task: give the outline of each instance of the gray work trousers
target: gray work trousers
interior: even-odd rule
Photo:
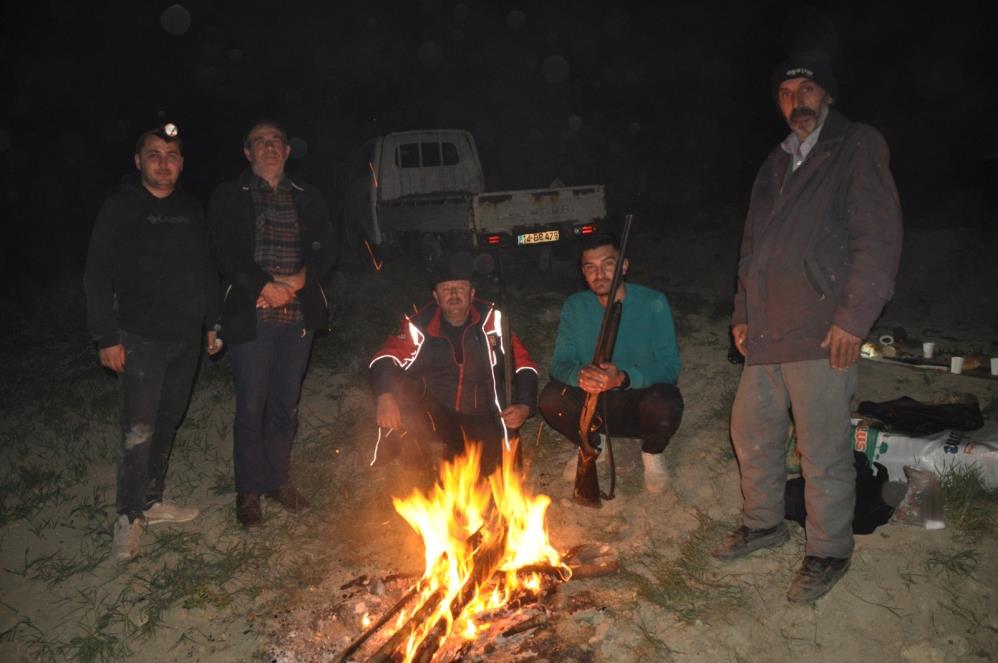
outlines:
[[[786,476],[786,439],[792,411],[805,486],[806,528],[805,555],[842,558],[850,556],[853,549],[852,519],[854,515],[856,480],[850,437],[850,403],[856,388],[857,366],[841,372],[831,368],[827,359],[776,364],[745,365],[732,409],[731,434],[740,469],[743,500],[743,524],[750,528],[768,528],[779,524],[785,518],[784,495]]]

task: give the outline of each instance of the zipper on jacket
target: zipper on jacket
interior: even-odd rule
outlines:
[[[456,392],[455,411],[460,412],[461,399],[463,387],[463,381],[464,367],[467,359],[466,352],[466,345],[465,341],[467,332],[471,325],[469,324],[463,329],[461,338],[462,360],[459,364],[459,370],[458,383]]]
[[[455,403],[455,411],[460,413],[460,408],[462,392],[463,383],[464,365],[463,361],[459,366],[459,370],[458,383],[456,392]]]

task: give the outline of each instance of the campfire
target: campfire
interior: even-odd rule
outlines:
[[[486,479],[479,476],[481,447],[471,444],[465,454],[441,467],[439,480],[427,494],[417,489],[406,498],[394,498],[395,509],[422,538],[426,569],[417,583],[343,654],[341,660],[360,660],[351,657],[372,634],[389,629],[391,634],[368,661],[431,661],[449,638],[474,640],[487,630],[490,617],[509,610],[537,596],[547,584],[568,580],[573,572],[549,542],[544,516],[551,500],[545,495],[531,496],[525,490],[512,453],[505,453],[501,468]]]

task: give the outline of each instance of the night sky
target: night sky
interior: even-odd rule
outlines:
[[[164,2],[40,0],[5,4],[0,50],[5,90],[0,115],[0,171],[2,175],[5,296],[78,280],[92,223],[102,201],[130,171],[136,136],[166,119],[179,124],[185,143],[185,187],[203,201],[215,185],[244,168],[240,140],[250,121],[265,114],[281,118],[307,151],[288,166],[324,190],[334,208],[350,151],[374,135],[395,130],[436,127],[473,130],[492,189],[546,186],[557,177],[567,184],[606,183],[613,214],[637,207],[656,217],[663,233],[672,219],[708,205],[746,206],[752,178],[766,154],[788,132],[770,97],[769,77],[774,65],[790,51],[820,49],[831,54],[840,83],[838,106],[849,118],[871,123],[887,136],[907,223],[995,224],[998,164],[996,11],[992,2],[904,2],[828,3],[828,7],[788,2],[685,3],[452,1],[283,3],[189,1],[180,7]]]

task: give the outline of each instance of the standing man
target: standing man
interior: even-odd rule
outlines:
[[[289,479],[290,454],[296,427],[301,386],[312,344],[314,330],[328,328],[328,304],[319,282],[332,266],[335,256],[333,232],[325,202],[318,189],[285,173],[285,164],[291,151],[282,125],[268,120],[255,123],[245,136],[243,152],[251,168],[237,179],[218,186],[209,205],[209,220],[224,286],[221,335],[229,345],[236,390],[236,410],[233,430],[237,520],[247,528],[262,522],[261,494],[277,502],[290,512],[300,512],[311,505]]]
[[[587,393],[603,393],[607,429],[611,434],[641,439],[646,488],[652,493],[661,493],[668,487],[668,474],[662,453],[681,423],[684,404],[677,383],[681,366],[670,307],[664,293],[640,285],[622,282],[614,298],[623,302],[620,323],[611,362],[597,366],[591,364],[605,308],[609,301],[613,275],[619,256],[619,247],[610,236],[601,236],[588,241],[581,253],[581,269],[589,290],[570,295],[563,306],[550,367],[551,380],[541,393],[538,407],[548,424],[575,444],[580,444],[579,420]],[[574,454],[565,472],[575,478]],[[630,263],[624,258],[623,273],[627,272]]]
[[[746,360],[732,410],[731,432],[741,474],[743,524],[713,554],[720,559],[735,559],[760,548],[773,547],[789,539],[784,523],[785,437],[791,415],[795,423],[805,484],[806,526],[805,558],[788,591],[790,602],[813,602],[830,590],[848,568],[853,547],[852,523],[855,498],[855,475],[850,440],[850,403],[856,387],[857,361],[861,343],[893,292],[902,239],[900,203],[889,167],[889,150],[881,134],[867,125],[851,122],[832,107],[838,90],[829,64],[818,55],[797,55],[777,67],[771,83],[776,102],[792,133],[771,152],[755,180],[743,237],[732,323],[733,341]]]
[[[482,443],[481,474],[488,475],[501,463],[503,446],[509,443],[510,431],[519,428],[535,409],[537,389],[537,367],[515,333],[508,340],[502,337],[501,313],[492,304],[475,298],[471,255],[466,253],[440,256],[429,264],[433,301],[411,317],[405,317],[398,333],[385,340],[370,362],[372,386],[376,399],[379,437],[372,463],[386,462],[402,451],[413,450],[407,457],[423,455],[430,440],[443,442],[448,460],[464,451],[466,439]],[[506,361],[513,361],[512,403],[505,403],[504,373]]]
[[[138,556],[143,525],[164,522],[186,522],[198,516],[198,510],[163,500],[168,461],[175,435],[187,406],[200,353],[202,330],[207,326],[208,352],[213,355],[220,349],[214,325],[217,316],[218,278],[210,258],[208,236],[200,203],[180,189],[178,181],[183,168],[182,144],[175,125],[168,124],[139,136],[133,160],[139,175],[124,179],[121,190],[106,200],[99,214],[90,241],[84,280],[90,333],[97,344],[101,364],[119,374],[121,436],[117,472],[117,517],[114,530],[113,556],[123,562]]]

